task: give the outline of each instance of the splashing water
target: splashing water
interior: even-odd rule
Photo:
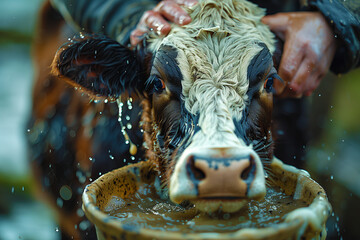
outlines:
[[[137,153],[137,149],[136,145],[132,142],[129,136],[126,131],[126,129],[122,122],[122,108],[123,104],[121,100],[121,95],[117,100],[118,107],[119,109],[118,120],[121,126],[121,128],[122,134],[123,134],[127,144],[130,143],[129,153],[132,155],[134,155]],[[129,98],[127,101],[128,109],[131,110],[132,108],[132,106],[131,101],[132,103],[132,98]],[[130,128],[128,127],[128,129],[132,129]]]

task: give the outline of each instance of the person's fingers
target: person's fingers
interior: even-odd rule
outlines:
[[[284,41],[285,39],[285,33],[288,27],[289,23],[289,15],[287,14],[279,13],[277,14],[264,16],[262,19],[262,22],[267,25],[268,25],[271,31],[275,32],[278,37]]]
[[[283,92],[279,94],[276,95],[276,97],[281,98],[301,98],[302,96],[302,94],[298,94],[291,89],[287,84]]]
[[[300,42],[296,41],[291,35],[288,40],[287,38],[285,41],[282,58],[281,59],[278,71],[279,76],[286,82],[291,82],[293,78],[298,70],[304,58],[304,54],[303,47]]]
[[[130,38],[130,42],[132,46],[136,46],[138,44],[142,41],[144,37],[147,32],[147,30],[144,30],[146,31],[139,29],[141,28],[137,28],[131,32]]]
[[[160,13],[152,10],[148,11],[147,11],[144,16],[144,22],[146,26],[150,29],[152,29],[159,35],[166,35],[170,32],[171,28],[171,26],[163,17]]]
[[[175,2],[171,1],[163,1],[158,4],[154,10],[154,11],[158,12],[165,17],[169,21],[179,25],[185,25],[191,22],[191,19],[187,12],[179,6],[180,5]]]
[[[290,82],[289,87],[290,88],[297,94],[303,94],[306,90],[307,92],[308,83],[312,81],[315,81],[314,68],[315,64],[310,60],[306,57],[302,62],[300,66],[294,76],[292,81]]]
[[[313,72],[306,82],[305,88],[304,91],[303,90],[305,96],[310,96],[313,92],[313,91],[317,89],[317,88],[320,84],[321,80],[324,78],[325,74],[326,73],[319,71],[315,71],[317,72]]]
[[[198,1],[196,0],[175,0],[176,3],[180,5],[183,5],[187,7],[191,7],[198,3]]]

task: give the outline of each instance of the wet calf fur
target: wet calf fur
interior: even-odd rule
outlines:
[[[109,150],[122,154],[117,156],[116,161],[122,162],[123,158],[129,158],[129,144],[124,144],[126,140],[122,135],[120,126],[115,126],[118,116],[115,104],[100,104],[103,108],[102,116],[98,114],[99,105],[85,103],[86,96],[81,96],[82,91],[96,98],[115,100],[121,97],[126,107],[126,99],[131,97],[133,101],[132,115],[141,114],[141,119],[133,118],[133,128],[127,131],[131,139],[140,149],[137,156],[152,161],[159,174],[163,188],[168,190],[169,198],[175,203],[192,202],[201,211],[211,212],[218,211],[233,212],[239,210],[249,199],[261,199],[265,194],[265,171],[273,156],[273,143],[271,129],[272,99],[272,83],[278,77],[274,68],[271,54],[274,50],[273,34],[261,22],[264,11],[253,4],[245,1],[202,1],[188,11],[193,20],[190,24],[182,27],[174,26],[168,36],[164,38],[150,36],[146,43],[134,49],[130,49],[104,36],[85,36],[76,38],[65,44],[59,49],[52,64],[52,80],[62,86],[61,90],[78,100],[78,109],[71,112],[78,115],[77,119],[63,120],[62,124],[67,128],[63,142],[76,141],[77,143],[66,145],[72,150],[65,150],[76,154],[67,157],[76,165],[78,154],[82,155],[88,169],[94,168],[96,164],[106,165],[114,160],[109,159]],[[54,107],[60,118],[73,118],[68,114],[73,107],[73,100],[63,100],[59,96]],[[84,140],[88,142],[87,151],[80,154],[77,148],[82,146]],[[136,126],[142,125],[143,139],[139,141]],[[78,88],[77,92],[64,87],[64,81]],[[95,148],[98,152],[95,163],[85,160],[93,157]],[[52,118],[43,117],[42,121],[57,122]],[[70,133],[69,123],[77,123]],[[72,177],[75,181],[77,172],[71,172]],[[92,115],[86,122],[86,114]],[[47,163],[47,158],[43,156],[42,161]],[[55,161],[63,161],[60,156]],[[71,134],[76,135],[72,141]],[[36,115],[33,121],[38,122]],[[93,131],[90,135],[85,132]],[[144,147],[142,153],[140,145]],[[53,195],[58,194],[55,189]]]
[[[147,107],[143,118],[148,127],[145,131],[149,140],[146,151],[149,158],[155,163],[164,184],[168,187],[170,199],[177,203],[188,201],[194,202],[197,208],[204,211],[215,211],[221,209],[227,212],[238,211],[246,201],[243,199],[258,199],[265,195],[264,165],[272,159],[271,113],[272,105],[272,80],[277,77],[272,61],[271,52],[274,47],[271,33],[260,21],[263,11],[252,4],[244,1],[203,1],[188,12],[194,21],[185,27],[174,27],[168,36],[162,39],[154,39],[146,46],[135,51],[129,49],[106,37],[92,36],[76,39],[64,45],[58,52],[52,66],[53,74],[63,78],[69,83],[94,96],[101,96],[111,99],[116,99],[126,92],[138,95]],[[213,184],[214,176],[219,184]],[[205,199],[211,200],[211,205]]]

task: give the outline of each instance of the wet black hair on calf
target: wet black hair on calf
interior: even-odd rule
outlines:
[[[116,41],[104,36],[93,35],[80,38],[76,38],[61,47],[55,57],[52,67],[52,72],[62,77],[66,77],[67,81],[73,86],[78,87],[92,95],[105,97],[116,98],[125,91],[141,93],[144,89],[144,84],[142,79],[146,79],[143,69],[143,65],[136,52],[120,44]]]

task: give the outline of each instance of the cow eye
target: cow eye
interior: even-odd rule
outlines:
[[[162,92],[165,88],[166,87],[164,81],[157,76],[152,74],[146,82],[146,91],[148,91],[150,93],[158,93],[158,94]]]
[[[274,79],[273,77],[269,77],[265,80],[264,85],[264,89],[265,89],[267,93],[273,92],[273,85]]]
[[[154,92],[159,93],[161,93],[165,88],[165,84],[163,80],[157,77],[152,81],[154,81],[153,84],[154,88]]]

